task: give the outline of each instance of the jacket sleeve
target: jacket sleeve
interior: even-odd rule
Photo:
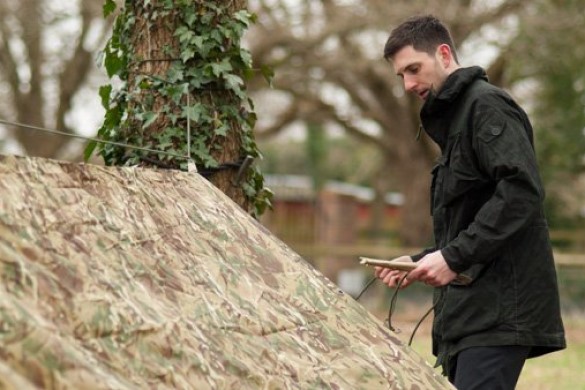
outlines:
[[[513,102],[504,96],[490,95],[475,105],[472,114],[472,126],[474,133],[472,144],[481,170],[495,186],[494,194],[480,209],[471,224],[442,249],[442,253],[450,268],[456,272],[461,272],[478,263],[486,263],[494,259],[502,249],[512,238],[514,234],[529,224],[532,219],[539,214],[544,196],[532,140],[532,129],[524,111]]]

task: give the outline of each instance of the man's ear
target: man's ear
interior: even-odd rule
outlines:
[[[442,44],[437,47],[437,51],[436,53],[438,58],[441,62],[445,68],[447,68],[451,65],[454,60],[452,52],[450,46],[447,44]]]

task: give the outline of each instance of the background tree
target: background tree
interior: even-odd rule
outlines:
[[[547,186],[547,210],[553,227],[562,228],[573,227],[577,224],[585,227],[581,208],[585,206],[585,187],[579,187],[579,182],[585,173],[585,66],[585,31],[582,27],[585,23],[585,15],[582,1],[562,1],[562,8],[558,6],[559,2],[540,2],[530,6],[528,10],[530,17],[525,18],[520,25],[520,36],[513,57],[519,58],[520,64],[513,68],[512,76],[522,80],[533,80],[525,89],[533,98],[533,113],[541,170]]]
[[[261,20],[248,38],[256,63],[272,65],[276,72],[274,97],[266,98],[266,106],[272,105],[271,114],[259,113],[272,119],[258,125],[258,138],[268,137],[295,123],[317,116],[324,122],[324,128],[335,126],[342,129],[358,142],[366,142],[380,149],[382,157],[377,180],[378,188],[399,191],[404,194],[403,218],[400,235],[404,245],[422,245],[430,241],[430,223],[428,201],[429,172],[437,155],[437,149],[425,135],[415,142],[419,127],[418,112],[421,104],[413,97],[405,95],[389,64],[382,60],[382,48],[391,29],[407,17],[419,13],[434,13],[449,25],[460,50],[463,66],[475,64],[477,59],[487,70],[492,82],[512,89],[529,76],[521,66],[516,73],[510,72],[510,56],[523,38],[518,27],[534,15],[535,2],[524,0],[489,2],[463,0],[441,1],[430,4],[422,1],[401,1],[389,3],[381,0],[355,1],[317,0],[294,2],[256,0],[252,3]],[[563,8],[552,1],[541,0],[537,4],[547,4],[561,14]],[[486,53],[478,53],[478,48],[484,48]]]
[[[100,145],[100,152],[107,164],[157,166],[165,168],[186,168],[188,159],[192,158],[204,176],[246,210],[252,209],[258,215],[268,203],[268,192],[264,189],[262,176],[256,168],[249,169],[246,161],[259,155],[252,133],[255,118],[252,101],[247,97],[243,78],[252,71],[250,54],[240,46],[241,36],[252,21],[252,15],[245,10],[246,2],[230,0],[217,1],[205,0],[169,1],[165,0],[137,2],[128,0],[116,21],[112,37],[105,49],[105,64],[110,77],[116,76],[123,81],[121,88],[103,87],[100,92],[107,112],[99,136],[105,140],[148,148],[157,152],[125,148],[110,144]],[[116,5],[110,0],[106,0],[105,11],[112,11]],[[90,155],[97,144],[91,143],[86,153]]]
[[[71,2],[59,2],[44,0],[0,0],[0,118],[41,127],[49,127],[72,133],[78,132],[68,117],[74,109],[74,100],[86,83],[88,76],[95,70],[94,57],[96,49],[102,45],[111,25],[111,19],[103,19],[100,2],[93,0],[79,0]],[[20,129],[8,128],[5,137],[15,140],[25,153],[33,156],[52,157],[62,156],[71,139]]]

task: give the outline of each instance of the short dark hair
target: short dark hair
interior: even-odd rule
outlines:
[[[391,60],[398,51],[407,46],[411,46],[418,51],[423,51],[431,55],[433,55],[437,47],[442,44],[448,44],[453,54],[454,59],[458,64],[458,60],[452,37],[446,26],[438,19],[431,15],[424,15],[422,16],[415,16],[408,19],[392,30],[391,34],[386,43],[384,49],[384,59]]]

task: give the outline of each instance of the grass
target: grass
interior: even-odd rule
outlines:
[[[572,312],[563,315],[564,320],[568,349],[533,359],[529,359],[525,366],[516,389],[521,390],[585,390],[585,313]],[[397,337],[407,343],[417,322],[429,306],[431,302],[415,303],[404,301],[399,304],[398,310],[392,321],[395,328],[401,330]],[[418,330],[415,336],[412,347],[420,355],[433,366],[436,358],[431,354],[431,326],[432,320],[429,316]],[[386,319],[388,313],[380,313],[379,317]]]

